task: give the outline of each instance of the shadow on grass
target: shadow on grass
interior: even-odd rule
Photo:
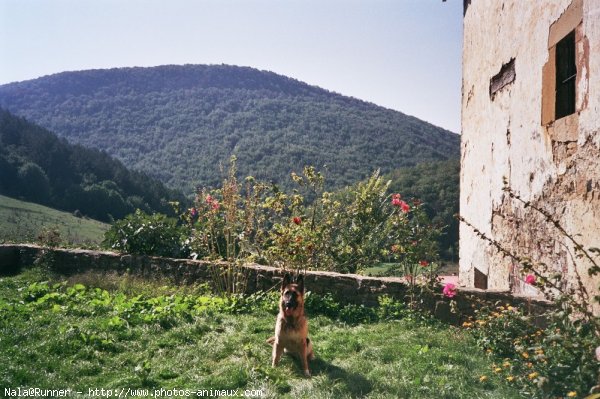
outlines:
[[[313,377],[325,375],[333,383],[337,385],[342,385],[341,389],[351,397],[356,398],[363,397],[372,391],[373,387],[371,382],[362,375],[358,373],[353,373],[332,364],[319,358],[316,358],[310,362],[310,368]]]

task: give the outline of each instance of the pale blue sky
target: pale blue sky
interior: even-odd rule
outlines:
[[[229,64],[255,67],[292,77],[317,86],[404,112],[456,132],[460,129],[462,0],[299,0],[0,0],[0,84],[30,79],[60,71],[129,66],[152,66],[166,64]]]

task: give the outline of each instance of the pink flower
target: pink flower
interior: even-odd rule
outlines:
[[[455,285],[451,283],[447,283],[443,288],[443,290],[442,292],[445,297],[452,298],[456,295],[456,287]]]
[[[393,194],[392,197],[392,202],[391,202],[393,206],[401,206],[401,203],[404,201],[401,201],[401,195],[399,194]]]
[[[303,222],[302,221],[300,217],[295,217],[292,219],[294,224],[299,225]]]
[[[189,209],[190,216],[193,218],[196,218],[198,216],[198,212],[196,208],[193,207]]]
[[[419,265],[423,267],[427,267],[429,264],[429,262],[425,260],[421,260],[420,262],[419,260]]]
[[[525,278],[525,282],[526,284],[535,285],[536,281],[536,277],[534,275],[530,274],[528,274]]]
[[[220,205],[217,199],[216,199],[209,194],[208,193],[205,200],[207,205],[211,207],[214,211],[218,210],[220,207]]]
[[[400,252],[400,248],[401,249],[399,245],[392,245],[391,248],[391,250],[393,253]]]

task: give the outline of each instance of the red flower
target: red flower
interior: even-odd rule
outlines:
[[[206,203],[210,205],[212,204],[214,200],[212,196],[209,193],[206,197]]]
[[[212,209],[216,211],[217,210],[219,209],[220,205],[218,201],[217,200],[213,200],[212,204],[211,205]]]
[[[427,267],[429,264],[429,262],[425,260],[421,260],[419,263],[419,265],[423,267]]]
[[[406,202],[402,201],[400,201],[400,205],[402,212],[407,213],[409,212],[410,208],[410,207]]]
[[[443,294],[445,297],[452,298],[456,295],[457,290],[455,285],[451,283],[447,283],[443,288]]]
[[[535,285],[536,281],[536,277],[534,275],[530,274],[528,275],[527,275],[525,279],[525,283],[531,285]]]
[[[401,206],[401,203],[404,201],[401,201],[401,195],[399,194],[393,194],[392,197],[392,202],[391,202],[393,206]]]
[[[303,222],[302,221],[300,217],[294,217],[293,219],[293,223],[297,225],[299,225]]]

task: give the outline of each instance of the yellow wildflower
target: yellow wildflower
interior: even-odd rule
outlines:
[[[509,376],[507,378],[506,376],[506,380],[509,382],[511,382],[516,378],[513,376]]]
[[[487,380],[488,378],[487,376],[483,375],[482,376],[481,375],[479,379],[481,383],[482,382],[483,382]]]
[[[529,374],[528,373],[528,378],[531,379],[535,379],[539,374],[537,372],[533,372]]]
[[[575,391],[571,391],[567,393],[567,397],[575,397],[577,396],[577,392]]]
[[[493,352],[492,349],[487,349],[486,352],[487,353],[489,354]]]
[[[506,361],[503,363],[503,367],[507,368],[511,366],[510,362]]]
[[[466,328],[472,327],[473,324],[470,322],[463,322],[462,326]]]
[[[496,373],[498,373],[502,371],[502,368],[498,367],[496,367],[492,370]]]
[[[526,351],[522,353],[522,357],[526,359],[530,358],[529,357],[528,351],[527,353]]]

